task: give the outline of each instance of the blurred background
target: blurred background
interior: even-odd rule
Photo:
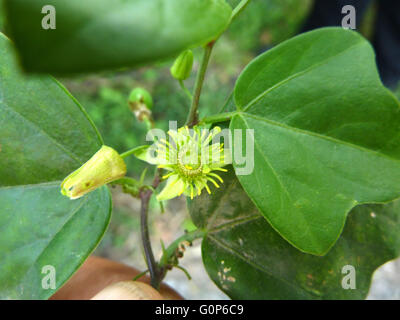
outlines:
[[[170,76],[169,69],[173,60],[138,69],[59,79],[71,92],[89,113],[102,135],[106,144],[121,152],[145,143],[146,126],[135,119],[128,106],[127,99],[130,91],[136,87],[143,87],[152,94],[154,101],[153,114],[157,127],[168,129],[168,120],[177,120],[179,125],[184,123],[189,107],[187,98],[180,88],[178,82]],[[236,78],[244,67],[256,56],[277,44],[301,32],[314,7],[314,0],[252,0],[251,3],[215,46],[202,95],[200,105],[201,115],[212,114],[222,106],[232,91]],[[112,189],[114,209],[111,223],[105,236],[94,254],[127,264],[141,270],[145,269],[140,239],[139,214],[140,202],[123,193],[118,187]],[[224,299],[228,298],[210,280],[202,265],[200,243],[196,241],[194,246],[186,251],[182,264],[192,276],[194,280],[189,281],[181,270],[173,270],[168,275],[165,281],[188,299]],[[165,203],[165,212],[161,213],[158,203],[151,202],[150,225],[156,257],[160,257],[161,251],[160,238],[167,245],[193,226],[186,210],[185,199],[179,198]],[[400,261],[388,263],[376,272],[369,299],[400,299]],[[369,39],[373,40],[378,12],[378,4],[372,0],[367,7],[357,30]],[[130,156],[127,161],[130,176],[138,178],[147,165]],[[195,63],[193,76],[184,83],[191,89],[193,85],[201,51],[195,51]],[[392,89],[400,99],[400,86],[395,84]],[[240,0],[230,0],[231,5],[237,4]],[[3,24],[0,17],[0,31]],[[352,1],[340,1],[352,4]],[[337,0],[322,0],[328,2]]]

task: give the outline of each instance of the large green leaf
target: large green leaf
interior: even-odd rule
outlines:
[[[28,71],[60,73],[82,72],[121,67],[132,66],[176,55],[188,47],[204,44],[218,36],[228,26],[232,9],[224,0],[67,0],[5,0],[7,17],[10,34],[20,52],[23,64]],[[44,16],[41,12],[44,5],[53,5],[56,10],[56,29],[45,30],[40,26]]]
[[[361,299],[367,296],[372,274],[377,267],[400,255],[400,200],[384,205],[364,205],[354,208],[350,214],[341,237],[327,255],[321,257],[300,252],[283,239],[265,220],[243,190],[231,167],[230,173],[222,175],[225,181],[221,188],[213,192],[212,196],[204,194],[189,203],[189,210],[196,225],[206,229],[208,233],[202,244],[203,260],[208,273],[215,283],[233,299]],[[356,289],[343,289],[342,280],[347,275],[342,273],[343,267],[351,264],[355,269],[355,277]]]
[[[104,233],[109,221],[111,209],[109,191],[104,188],[76,201],[72,201],[60,194],[60,181],[46,183],[12,187],[0,187],[0,299],[42,299],[50,297],[56,290],[42,288],[42,280],[47,273],[42,273],[42,268],[49,265],[54,267],[56,272],[56,288],[60,287],[79,267],[93,250]]]
[[[45,76],[29,78],[19,72],[11,50],[11,42],[0,33],[0,298],[16,298],[33,299],[49,297],[55,290],[44,290],[41,285],[41,280],[45,275],[40,272],[45,265],[53,265],[56,269],[57,289],[61,286],[83,262],[100,240],[109,222],[111,200],[107,188],[103,188],[79,200],[73,201],[60,195],[60,183],[65,176],[83,163],[100,148],[102,142],[96,130],[82,109],[61,85],[51,78]]]
[[[381,84],[375,65],[374,53],[368,42],[355,32],[338,28],[325,28],[304,34],[285,42],[254,60],[243,72],[237,82],[234,95],[238,113],[232,118],[230,129],[254,129],[254,171],[246,175],[240,175],[239,179],[246,192],[273,227],[288,241],[302,251],[319,255],[326,254],[338,238],[343,228],[348,212],[358,204],[387,202],[400,196],[400,114],[399,101]]]

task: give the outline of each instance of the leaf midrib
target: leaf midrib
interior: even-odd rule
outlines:
[[[235,227],[239,225],[256,219],[261,218],[265,220],[259,213],[257,213],[252,215],[244,217],[241,217],[237,219],[214,226],[208,229],[206,229],[208,234],[211,233],[219,232],[220,231],[231,227]]]
[[[276,171],[266,156],[262,151],[255,139],[254,140],[255,146],[258,150],[261,155],[270,168],[273,174],[279,183],[282,189],[287,195],[289,199],[290,203],[290,207],[298,213],[298,216],[304,218],[302,219],[307,228],[308,233],[312,239],[313,244],[316,248],[320,248],[319,243],[320,245],[320,237],[313,232],[313,228],[310,227],[310,221],[304,217],[304,212],[300,210],[293,205],[294,201],[293,201],[292,197]],[[273,228],[287,241],[300,250],[301,250],[299,246],[280,232],[280,230],[276,229],[274,223],[271,222],[269,217],[265,216],[265,217]],[[262,212],[259,207],[258,203],[254,200],[250,194],[249,196],[253,201],[257,208]],[[248,128],[249,126],[246,120],[242,116],[242,119]]]
[[[358,145],[342,140],[333,137],[302,129],[278,122],[261,116],[257,116],[253,114],[243,112],[239,112],[235,115],[241,117],[243,121],[247,124],[245,117],[253,118],[253,119],[265,122],[272,125],[276,126],[298,133],[305,135],[311,136],[317,138],[346,146],[350,148],[356,149],[363,152],[370,153],[376,156],[392,161],[396,162],[400,164],[400,159],[393,158],[386,154]]]

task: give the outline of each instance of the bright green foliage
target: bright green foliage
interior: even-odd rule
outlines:
[[[72,201],[60,194],[60,181],[46,183],[8,187],[0,187],[0,224],[1,228],[0,239],[0,299],[48,299],[76,271],[98,244],[109,222],[111,209],[109,192],[105,187],[98,190],[81,199]],[[56,289],[48,289],[42,287],[42,281],[48,273],[42,273],[44,266],[54,266],[56,273]]]
[[[19,185],[29,180],[30,184],[63,179],[65,175],[78,167],[92,156],[101,146],[101,138],[81,107],[58,82],[47,76],[34,77],[29,80],[19,71],[14,56],[11,51],[11,43],[0,33],[0,106],[1,110],[0,125],[1,146],[0,161],[0,185]]]
[[[60,194],[60,182],[67,174],[81,166],[94,153],[100,148],[102,142],[100,137],[80,106],[58,82],[46,76],[29,78],[19,72],[11,50],[11,43],[0,33],[0,202],[0,299],[16,298],[33,299],[47,298],[57,290],[42,288],[41,281],[46,274],[41,274],[43,266],[50,265],[56,267],[56,287],[59,288],[79,267],[99,242],[108,224],[111,210],[111,200],[107,188],[102,188],[79,200],[72,201]]]
[[[190,47],[204,44],[214,39],[226,29],[230,20],[231,8],[224,0],[108,0],[4,0],[10,29],[10,35],[15,42],[21,56],[22,63],[27,70],[32,71],[59,73],[73,73],[140,65],[176,55]],[[53,5],[56,10],[56,29],[45,30],[40,26],[45,15],[41,13],[43,5]]]
[[[285,42],[260,56],[248,65],[237,81],[234,96],[238,111],[231,122],[230,129],[254,129],[254,171],[249,175],[239,175],[239,180],[249,196],[273,227],[286,239],[301,251],[319,255],[326,254],[340,235],[348,212],[357,204],[389,201],[400,197],[400,141],[398,137],[400,125],[400,106],[394,95],[381,84],[375,65],[374,53],[368,42],[356,33],[338,28],[325,28],[301,35]]]
[[[212,171],[227,171],[219,164],[213,168],[185,157],[198,148],[222,152],[222,144],[211,145],[198,139],[189,143],[188,129],[181,129],[175,137],[176,149],[163,140],[159,144],[158,155],[177,156],[178,163],[147,162],[165,169],[166,186],[158,196],[159,200],[169,199],[184,193],[195,200],[189,202],[190,212],[196,225],[209,231],[203,242],[203,259],[207,270],[216,284],[234,299],[360,299],[366,297],[373,271],[380,265],[400,255],[399,200],[387,203],[400,197],[400,104],[393,94],[381,85],[371,45],[357,33],[339,28],[325,28],[295,37],[262,54],[248,65],[237,80],[233,93],[223,110],[232,113],[213,117],[225,128],[255,131],[249,142],[254,144],[254,170],[249,174],[234,176],[241,166],[236,161],[222,177]],[[111,198],[105,186],[72,201],[59,193],[62,179],[78,168],[96,153],[104,143],[85,111],[60,83],[49,77],[22,74],[15,60],[10,42],[0,33],[0,298],[27,299],[48,298],[74,273],[97,245],[108,225],[111,209]],[[222,0],[4,0],[9,31],[25,71],[67,74],[139,66],[190,52],[179,57],[171,71],[175,78],[183,80],[189,77],[193,59],[190,48],[204,45],[220,36],[230,23],[232,8]],[[149,109],[153,104],[152,97],[141,89],[128,93],[135,85],[125,83],[116,89],[101,88],[100,96],[91,101],[93,117],[113,141],[123,141],[119,146],[106,143],[121,152],[143,143],[134,132],[144,136],[144,125],[132,127],[134,119],[127,103],[140,121],[165,129],[168,122],[158,120],[167,113],[169,120],[184,120],[186,105],[170,96],[172,86],[146,85],[155,97],[153,114]],[[220,110],[216,97],[228,90],[215,90],[217,82],[231,83],[222,73],[216,72],[220,77],[206,83],[202,91],[215,87],[210,99],[193,100],[192,111],[201,100],[200,116],[207,110]],[[53,5],[56,9],[56,29],[41,29],[43,5]],[[342,268],[347,265],[355,266],[357,290],[342,289]],[[56,289],[43,288],[44,266],[56,267]],[[77,175],[96,179],[90,173],[79,170],[67,179],[65,194],[75,185]],[[131,179],[118,180],[131,195],[137,196],[143,181],[133,184],[130,191],[124,183]],[[149,146],[136,148],[136,155],[146,160]],[[208,195],[208,182],[218,186],[225,181],[215,194]],[[242,28],[247,36],[251,32],[261,39],[266,35],[255,30]],[[194,88],[201,88],[203,79],[199,76]],[[257,9],[271,5],[255,1]],[[143,73],[155,78],[157,74],[148,70]],[[146,115],[142,118],[136,113],[144,110]],[[266,26],[261,20],[252,25]],[[123,75],[131,80],[131,73]]]
[[[202,248],[203,260],[208,273],[216,284],[233,299],[362,299],[366,297],[374,270],[383,263],[400,256],[400,235],[398,226],[400,222],[400,200],[386,205],[364,205],[354,208],[350,214],[342,236],[326,256],[320,257],[302,253],[284,240],[265,220],[243,190],[231,169],[228,174],[223,174],[224,184],[210,196],[202,195],[189,202],[190,213],[196,225],[207,229],[208,234],[203,241]],[[346,274],[342,274],[342,268],[347,265],[355,267],[356,289],[343,290],[342,281]]]

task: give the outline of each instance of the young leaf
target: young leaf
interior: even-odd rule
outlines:
[[[327,255],[323,257],[302,253],[285,241],[265,220],[243,190],[232,169],[229,173],[223,174],[224,184],[210,196],[205,194],[200,196],[189,202],[190,213],[196,226],[208,229],[208,233],[202,244],[203,261],[207,271],[214,282],[233,299],[362,299],[367,296],[373,272],[380,265],[400,255],[400,236],[399,232],[400,216],[400,200],[384,205],[364,205],[354,208],[350,214],[341,237]],[[355,284],[355,289],[348,288]]]
[[[212,40],[225,30],[230,20],[232,8],[223,0],[77,0],[5,0],[5,8],[11,37],[15,42],[26,70],[35,72],[68,73],[95,71],[106,69],[134,66],[173,56],[190,47],[204,44]],[[55,7],[55,29],[43,29],[42,20],[48,25],[50,17],[42,13],[42,8],[49,5]]]
[[[72,201],[61,195],[60,190],[61,181],[66,175],[79,167],[102,146],[101,138],[83,110],[64,88],[52,78],[45,76],[29,78],[19,72],[12,53],[12,47],[10,41],[0,33],[0,299],[35,299],[48,298],[73,274],[99,242],[108,224],[111,210],[111,200],[107,188],[102,188],[79,200]],[[42,269],[48,265],[54,267],[56,288],[52,288],[51,279],[45,279],[46,285],[42,286],[42,281],[50,270],[45,268],[42,275]]]
[[[324,28],[304,34],[285,42],[255,59],[243,72],[237,82],[234,92],[238,113],[231,121],[230,129],[254,129],[254,172],[238,176],[243,188],[275,230],[301,251],[318,255],[325,255],[338,238],[343,228],[347,214],[357,204],[385,202],[400,197],[400,141],[399,137],[400,121],[400,105],[394,96],[381,84],[375,65],[374,53],[369,43],[357,33],[339,28]]]

